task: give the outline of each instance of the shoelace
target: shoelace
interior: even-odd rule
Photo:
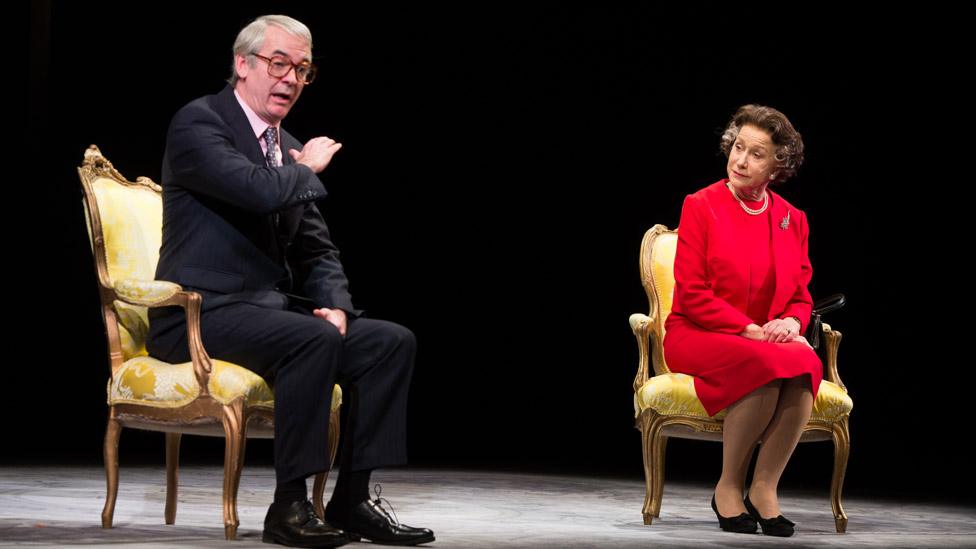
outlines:
[[[306,526],[310,524],[320,520],[314,509],[313,505],[310,501],[306,500],[303,505],[304,511],[305,509],[307,519],[305,524]]]
[[[376,498],[372,501],[377,507],[389,516],[392,512],[394,524],[399,527],[401,525],[396,515],[394,508],[387,498],[381,498],[382,486],[379,482],[374,485],[374,491]],[[388,506],[390,510],[388,514],[382,506],[384,503]]]

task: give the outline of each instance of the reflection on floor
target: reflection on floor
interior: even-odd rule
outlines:
[[[661,515],[651,527],[642,525],[643,481],[474,471],[402,469],[375,472],[373,476],[403,523],[432,528],[438,538],[431,548],[490,547],[748,547],[976,547],[976,514],[972,508],[928,505],[909,506],[852,498],[844,500],[849,520],[848,534],[835,534],[827,490],[818,494],[781,493],[783,512],[798,525],[797,535],[789,539],[722,533],[709,506],[711,486],[667,483]],[[100,514],[104,499],[104,473],[97,467],[0,467],[0,545],[63,546],[217,547],[222,548],[268,547],[261,542],[262,521],[273,492],[273,470],[266,467],[245,467],[239,495],[240,540],[230,545],[223,540],[221,501],[222,473],[219,467],[189,466],[181,468],[179,503],[176,525],[166,526],[163,519],[165,473],[162,468],[122,467],[114,530],[100,529]]]

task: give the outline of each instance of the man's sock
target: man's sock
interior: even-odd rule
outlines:
[[[333,507],[336,512],[343,513],[354,507],[364,501],[369,500],[369,482],[372,469],[357,471],[340,471],[329,507]]]
[[[294,479],[277,483],[274,495],[274,503],[289,503],[295,501],[303,501],[308,499],[306,480],[305,478]]]

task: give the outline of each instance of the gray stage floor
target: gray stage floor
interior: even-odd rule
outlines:
[[[709,506],[710,486],[667,483],[661,516],[651,527],[642,525],[643,482],[634,480],[481,472],[408,469],[376,472],[373,479],[383,484],[383,496],[391,499],[402,523],[433,528],[438,540],[429,547],[785,547],[976,547],[976,508],[897,504],[853,498],[844,500],[850,521],[847,534],[835,534],[826,490],[816,495],[785,492],[780,496],[787,515],[798,524],[797,536],[788,539],[722,533]],[[273,491],[273,470],[266,467],[245,467],[239,495],[240,534],[237,543],[224,542],[220,508],[221,470],[217,467],[188,466],[181,469],[181,488],[176,525],[163,525],[164,469],[122,467],[114,530],[100,529],[100,514],[104,496],[104,475],[100,468],[38,467],[0,467],[0,545],[138,547],[270,547],[260,542],[262,520]]]

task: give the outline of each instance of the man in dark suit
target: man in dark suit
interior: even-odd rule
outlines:
[[[339,255],[315,202],[327,194],[319,176],[342,145],[327,137],[316,137],[303,145],[279,126],[317,70],[311,62],[311,35],[306,25],[286,16],[263,16],[246,26],[235,40],[231,84],[219,93],[195,100],[177,112],[170,125],[162,169],[163,203],[163,236],[156,279],[172,281],[203,295],[201,326],[203,343],[211,356],[245,366],[271,381],[275,392],[275,498],[265,519],[264,540],[295,546],[336,546],[362,537],[383,544],[414,545],[435,540],[432,531],[398,524],[368,496],[370,470],[406,462],[405,421],[407,394],[413,367],[416,340],[409,330],[394,323],[364,318],[353,306]],[[316,518],[307,497],[306,478],[328,468],[327,439],[331,389],[336,382],[343,384],[348,403],[338,479],[323,522]],[[148,347],[150,355],[172,362],[189,361],[185,319],[180,309],[152,309]]]

